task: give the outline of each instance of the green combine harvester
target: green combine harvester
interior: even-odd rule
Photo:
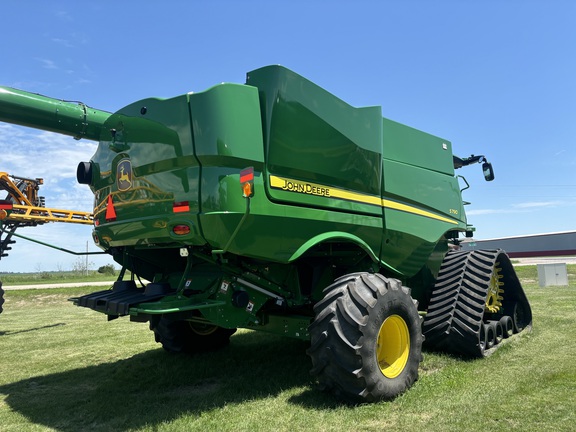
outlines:
[[[148,322],[156,340],[168,351],[190,353],[224,347],[237,328],[260,330],[310,341],[311,372],[322,388],[349,402],[370,402],[393,398],[411,387],[417,378],[423,342],[430,348],[468,357],[482,357],[491,353],[502,339],[531,326],[531,309],[508,257],[503,250],[459,251],[459,237],[470,237],[475,229],[467,223],[459,182],[454,169],[480,162],[487,181],[495,177],[485,156],[455,157],[449,141],[383,118],[380,107],[354,108],[315,84],[282,66],[268,66],[248,73],[245,85],[223,83],[207,90],[166,99],[146,98],[111,114],[77,103],[57,100],[4,87],[0,89],[0,120],[100,142],[92,160],[78,164],[77,179],[95,193],[93,241],[123,267],[118,279],[110,289],[72,299],[76,305],[100,312],[112,320],[124,315],[137,322]]]

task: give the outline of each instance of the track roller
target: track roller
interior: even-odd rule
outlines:
[[[505,315],[500,318],[500,322],[503,328],[503,338],[507,338],[513,335],[514,333],[514,325],[511,317],[506,315]]]
[[[494,331],[495,337],[495,344],[496,344],[500,343],[503,339],[503,334],[504,332],[503,327],[500,321],[498,320],[490,320],[485,324],[492,327]]]

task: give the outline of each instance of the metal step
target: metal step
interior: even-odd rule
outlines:
[[[176,292],[166,283],[150,283],[144,288],[137,288],[134,281],[117,281],[111,289],[96,292],[72,299],[75,305],[92,309],[96,311],[115,316],[123,316],[128,315],[130,307],[142,303],[157,300],[171,293]]]

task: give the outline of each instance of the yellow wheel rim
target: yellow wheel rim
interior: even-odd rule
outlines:
[[[189,322],[189,325],[192,331],[197,334],[201,336],[207,336],[215,332],[218,328],[218,326],[206,324],[194,323]]]
[[[410,337],[408,327],[404,319],[397,315],[390,315],[382,324],[379,331],[378,336],[376,353],[380,369],[384,376],[388,378],[394,378],[400,375],[404,369],[408,361],[410,346]]]
[[[490,279],[487,298],[485,308],[486,311],[492,313],[497,313],[500,309],[502,305],[503,296],[504,292],[504,283],[500,280],[504,277],[501,273],[502,269],[498,267],[495,267]],[[497,262],[496,265],[500,265]]]

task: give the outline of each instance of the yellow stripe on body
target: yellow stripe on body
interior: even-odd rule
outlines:
[[[415,207],[385,199],[382,199],[382,205],[383,207],[406,212],[430,218],[446,222],[457,225],[459,223],[452,219],[441,216],[431,212],[419,209]]]
[[[375,205],[386,208],[405,212],[434,219],[457,225],[457,221],[434,213],[411,206],[375,196],[353,192],[341,189],[313,183],[283,178],[278,176],[270,175],[270,187],[286,191],[330,198],[341,199],[357,202],[365,204]]]

